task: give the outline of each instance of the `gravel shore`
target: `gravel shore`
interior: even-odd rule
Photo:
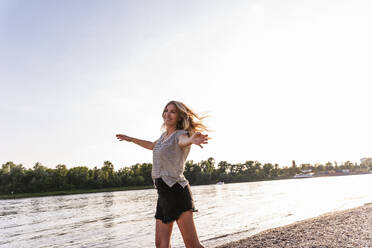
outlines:
[[[327,214],[285,226],[265,231],[245,239],[219,246],[218,248],[244,248],[248,247],[261,248],[334,248],[372,248],[372,202],[356,208]]]

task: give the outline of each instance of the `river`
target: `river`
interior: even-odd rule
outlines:
[[[44,197],[9,200],[0,200],[0,248],[19,247],[69,247],[73,248],[82,247],[154,247],[154,217],[157,195],[154,189],[142,190]],[[195,186],[191,187],[194,196],[196,208],[200,211],[194,214],[200,241],[207,247],[213,247],[226,242],[246,237],[267,229],[284,225],[333,211],[351,208],[372,202],[372,174],[360,175],[270,181],[217,185]],[[172,236],[172,247],[183,247],[183,242],[178,228],[175,224]]]

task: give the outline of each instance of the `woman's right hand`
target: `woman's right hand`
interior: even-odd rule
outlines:
[[[121,141],[126,140],[124,141],[132,142],[133,140],[133,138],[123,134],[116,134],[117,140],[118,138],[120,142]]]

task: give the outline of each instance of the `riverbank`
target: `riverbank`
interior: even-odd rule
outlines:
[[[109,192],[122,191],[135,190],[150,189],[154,187],[152,186],[135,186],[131,187],[120,187],[114,188],[92,189],[84,189],[74,190],[56,191],[48,192],[26,193],[18,193],[11,195],[13,194],[0,194],[0,200],[4,199],[16,199],[23,198],[38,197],[53,196],[64,195],[79,194],[94,193]]]
[[[0,194],[0,200],[5,199],[13,199],[26,198],[35,197],[54,196],[63,195],[80,194],[91,193],[110,192],[119,191],[136,190],[149,189],[153,188],[152,184],[151,186],[141,186],[119,187],[112,188],[92,189],[86,189],[68,190],[58,191],[44,192],[28,193],[24,193],[4,194]],[[356,175],[372,174],[369,172],[367,173],[338,174],[330,175],[315,175],[311,178],[322,177],[348,176]],[[278,178],[270,180],[261,180],[263,181],[267,181],[286,180],[290,179],[299,180],[292,177],[288,177],[284,178]],[[230,182],[233,183],[248,183],[246,182]],[[258,182],[256,181],[249,181],[252,182]],[[198,185],[191,185],[194,186],[200,186]],[[212,185],[214,184],[216,183],[212,183]]]
[[[268,230],[245,239],[219,246],[218,248],[281,248],[283,247],[290,248],[361,248],[372,247],[372,202],[359,207],[351,209],[322,215],[318,217],[298,222],[285,226]]]

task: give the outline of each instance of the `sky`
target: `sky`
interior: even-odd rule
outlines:
[[[52,169],[59,164],[66,164],[68,168],[76,166],[101,167],[106,160],[111,161],[116,169],[140,163],[152,162],[152,152],[130,143],[117,141],[115,134],[120,133],[154,142],[161,134],[162,110],[169,100],[180,100],[199,113],[207,113],[211,116],[206,123],[212,131],[208,134],[213,138],[203,149],[193,146],[188,159],[197,162],[213,157],[217,162],[243,163],[248,160],[256,160],[262,163],[277,163],[281,166],[290,166],[294,159],[296,163],[359,162],[362,157],[372,157],[371,107],[372,59],[372,3],[366,0],[322,1],[271,0],[233,1],[110,1],[1,0],[0,8],[0,165],[10,161],[31,168],[37,161]]]

